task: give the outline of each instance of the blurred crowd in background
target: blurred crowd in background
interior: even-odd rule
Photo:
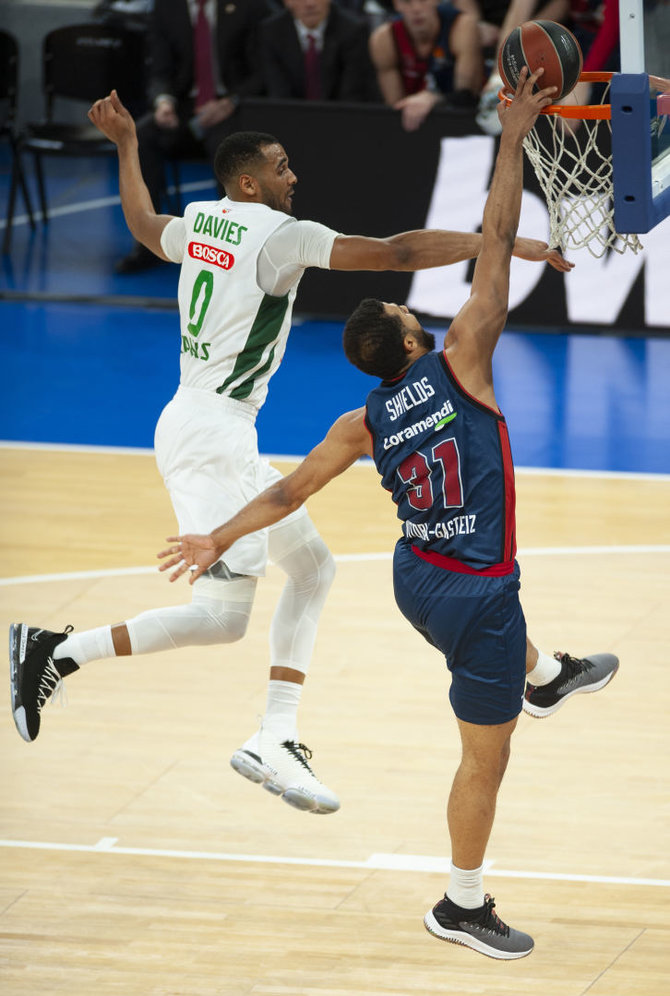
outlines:
[[[492,136],[501,133],[497,110],[502,82],[498,73],[498,50],[512,29],[530,19],[560,21],[576,35],[584,56],[584,70],[619,70],[619,0],[301,0],[102,0],[92,10],[92,23],[120,28],[134,37],[133,54],[140,50],[141,96],[128,104],[137,124],[142,172],[157,212],[166,191],[165,164],[183,157],[212,162],[220,141],[236,127],[236,111],[241,102],[250,98],[388,105],[397,112],[401,126],[408,133],[417,131],[436,108],[471,117],[478,128]],[[644,0],[647,72],[670,78],[670,0]],[[139,244],[117,264],[117,273],[134,273],[158,264],[156,257]],[[569,99],[581,104],[589,101],[589,86],[581,83]]]
[[[119,22],[145,33],[147,66],[146,107],[137,115],[141,167],[155,206],[159,211],[166,158],[201,155],[212,160],[218,143],[234,128],[235,111],[241,99],[252,97],[323,101],[382,102],[398,111],[405,131],[416,131],[438,105],[475,116],[482,131],[499,134],[497,107],[501,82],[497,69],[498,47],[514,27],[532,18],[563,22],[577,37],[584,53],[584,69],[618,69],[618,0],[455,0],[451,3],[434,0],[203,0],[103,0],[95,10],[96,19]],[[117,265],[120,272],[131,273],[156,264],[156,259],[139,244]]]

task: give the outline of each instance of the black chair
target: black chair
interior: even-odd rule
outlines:
[[[45,100],[45,120],[41,123],[31,123],[26,126],[23,147],[33,154],[39,190],[43,221],[48,222],[48,209],[42,162],[43,156],[94,156],[115,154],[116,148],[85,117],[86,107],[115,88],[126,107],[135,115],[143,109],[145,97],[145,40],[143,34],[110,24],[80,24],[55,29],[46,35],[43,45],[43,92]],[[81,101],[81,123],[73,124],[58,120],[56,113],[56,100]]]
[[[9,253],[13,224],[17,190],[20,186],[31,227],[36,228],[21,159],[21,138],[16,128],[16,117],[18,101],[18,46],[15,38],[6,31],[0,31],[0,137],[9,139],[12,157],[12,163],[8,206],[3,244],[3,253]]]

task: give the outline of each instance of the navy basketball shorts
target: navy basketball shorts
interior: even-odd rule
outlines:
[[[526,624],[519,598],[520,571],[517,563],[512,573],[501,578],[456,573],[431,564],[416,556],[404,539],[396,544],[394,556],[394,589],[396,601],[403,615],[427,640],[444,654],[452,679],[449,696],[456,716],[462,721],[479,725],[494,725],[508,722],[518,716],[522,708],[526,670]]]

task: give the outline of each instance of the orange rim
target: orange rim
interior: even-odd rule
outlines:
[[[544,107],[541,113],[557,115],[567,119],[606,120],[611,119],[611,104],[585,105],[571,105],[557,104]],[[579,82],[598,83],[609,83],[613,77],[613,72],[582,72],[579,77]],[[509,106],[514,98],[513,94],[503,88],[498,95],[500,100]]]

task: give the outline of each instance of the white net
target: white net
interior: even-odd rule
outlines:
[[[599,258],[611,249],[621,254],[630,248],[636,254],[642,247],[637,234],[618,234],[614,225],[614,216],[610,121],[606,119],[568,119],[556,114],[542,114],[523,142],[524,147],[545,196],[550,216],[550,246],[564,252],[586,247],[594,257]],[[609,82],[604,87],[600,101],[603,105],[609,102]]]

